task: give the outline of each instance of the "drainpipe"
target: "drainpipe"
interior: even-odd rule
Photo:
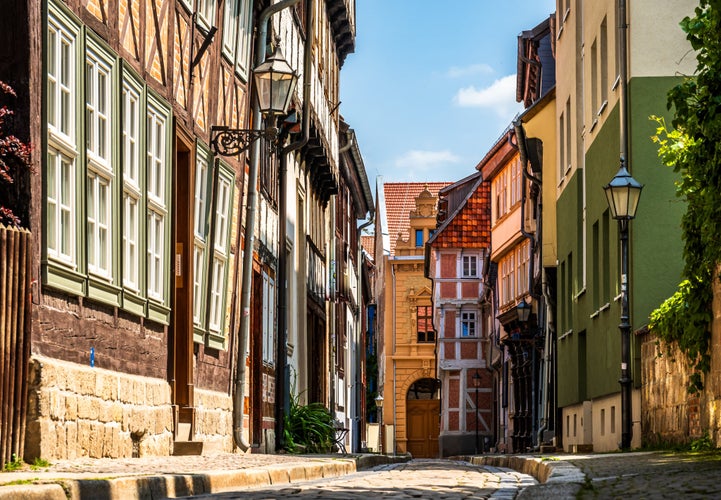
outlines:
[[[255,228],[257,208],[257,187],[259,167],[259,141],[254,141],[250,153],[250,163],[247,188],[248,193],[247,198],[246,224],[244,233],[245,241],[242,266],[241,301],[241,313],[237,346],[238,351],[237,360],[237,366],[233,383],[233,436],[236,445],[244,452],[249,449],[250,445],[243,435],[244,407],[246,392],[246,366],[250,333],[250,302],[252,279],[253,250],[255,237]],[[269,21],[273,14],[296,3],[300,0],[283,0],[270,6],[261,12],[258,24],[259,32],[256,44],[254,68],[264,62],[266,54],[266,41]],[[252,110],[252,125],[256,128],[260,126],[262,118],[259,106],[255,103]]]
[[[361,331],[362,326],[361,315],[363,314],[362,303],[362,291],[363,281],[362,277],[363,267],[363,252],[361,242],[362,230],[374,223],[374,211],[371,207],[369,211],[368,219],[357,228],[357,242],[358,246],[357,259],[358,293],[358,310],[356,314],[356,334],[358,341],[356,345],[356,367],[354,384],[356,388],[355,393],[355,414],[353,418],[354,430],[353,442],[354,452],[360,451],[361,408],[362,398],[361,390],[364,387],[360,368],[363,351],[360,347],[361,345],[360,338],[366,333]]]
[[[333,295],[329,304],[330,314],[330,319],[328,322],[330,334],[329,365],[330,378],[329,409],[334,419],[336,419],[336,377],[337,373],[335,368],[337,359],[336,342],[339,334],[337,328],[338,307],[336,303],[339,277],[339,264],[337,255],[336,226],[336,217],[337,201],[334,197],[329,204],[330,208],[329,219],[329,234],[332,235],[333,243],[329,248],[328,254],[330,263],[334,263],[334,268],[335,278],[334,283],[335,289],[331,291]],[[339,162],[342,154],[350,150],[352,143],[350,138],[350,134],[347,133],[348,142],[339,148],[338,153]],[[345,392],[345,386],[341,389]]]
[[[276,449],[283,449],[285,444],[284,440],[285,416],[290,405],[290,375],[287,362],[288,314],[287,301],[287,260],[286,256],[287,224],[287,177],[288,155],[306,145],[310,135],[310,97],[312,56],[313,0],[305,0],[306,25],[305,30],[303,79],[302,128],[301,138],[283,148],[280,154],[278,215],[279,219],[278,281],[278,328],[277,351],[276,386]],[[290,0],[289,4],[296,3],[301,0]]]

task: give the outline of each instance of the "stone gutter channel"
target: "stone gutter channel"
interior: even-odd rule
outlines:
[[[528,487],[522,490],[516,498],[521,499],[549,499],[558,500],[564,498],[576,498],[576,496],[587,480],[586,475],[577,467],[566,461],[546,456],[516,455],[482,455],[480,456],[466,456],[454,457],[455,459],[464,460],[475,465],[488,466],[511,469],[534,477],[540,484]]]

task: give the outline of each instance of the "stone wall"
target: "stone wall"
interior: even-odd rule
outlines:
[[[687,390],[689,380],[690,366],[683,355],[674,348],[669,351],[667,346],[659,342],[655,335],[648,333],[643,336],[641,353],[642,359],[642,429],[644,446],[663,443],[684,443],[703,436],[706,432],[718,448],[721,444],[721,285],[717,282],[714,288],[713,309],[713,321],[711,330],[711,369],[704,377],[704,390],[697,394],[689,394]]]
[[[214,452],[233,452],[234,448],[233,435],[233,427],[232,398],[229,394],[196,389],[194,391],[196,407],[194,440],[204,442],[203,453]]]
[[[33,355],[30,364],[30,379],[25,454],[26,461],[38,457],[50,460],[84,457],[100,458],[105,457],[114,458],[171,454],[173,441],[171,396],[169,383],[161,379],[129,375]]]

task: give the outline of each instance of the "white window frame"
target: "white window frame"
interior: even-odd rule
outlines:
[[[461,337],[477,337],[477,315],[475,311],[461,311],[461,331]]]
[[[147,296],[163,304],[166,304],[165,291],[165,262],[167,245],[166,222],[169,212],[167,197],[166,177],[169,173],[169,159],[166,151],[167,129],[170,125],[168,113],[160,107],[148,102],[146,117],[147,126],[146,130],[147,226]]]
[[[87,249],[88,272],[109,282],[113,282],[115,234],[111,229],[115,202],[115,175],[113,169],[113,105],[112,100],[114,80],[114,60],[112,55],[105,52],[88,37],[85,61],[85,128],[87,163],[86,181]]]
[[[462,277],[467,278],[478,278],[478,256],[474,255],[462,255]]]
[[[125,74],[122,83],[122,134],[123,194],[121,223],[123,227],[122,258],[123,268],[123,286],[136,293],[141,292],[141,272],[142,260],[141,246],[143,194],[143,182],[141,174],[144,170],[142,163],[143,159],[141,150],[142,146],[143,121],[141,115],[144,108],[142,97],[143,93],[141,85]]]
[[[73,24],[51,1],[48,16],[47,66],[48,96],[48,127],[50,138],[62,142],[71,148],[76,150],[76,101],[78,92],[77,85],[78,42],[80,31],[79,25]]]
[[[215,208],[212,274],[212,280],[210,284],[209,331],[222,334],[224,311],[224,298],[229,259],[229,229],[233,192],[232,178],[225,175],[219,175],[216,186],[214,200]]]
[[[80,210],[78,204],[78,180],[77,163],[80,155],[77,140],[78,73],[80,34],[80,25],[51,1],[48,8],[47,45],[47,68],[48,136],[46,190],[46,208],[47,226],[46,247],[48,257],[76,271],[78,270],[78,227]]]
[[[266,365],[275,366],[275,284],[273,279],[263,270],[262,275],[263,312],[262,310],[263,347],[263,361]]]
[[[251,47],[253,38],[252,13],[252,2],[249,0],[240,0],[240,5],[237,10],[238,14],[237,42],[236,57],[236,70],[241,77],[247,78],[249,74]]]
[[[231,62],[235,63],[235,58],[238,39],[237,35],[238,25],[238,17],[239,0],[226,0],[225,3],[223,25],[223,54],[227,56]]]
[[[208,245],[208,213],[210,193],[211,165],[208,151],[198,147],[196,155],[194,205],[194,248],[193,253],[194,263],[193,304],[193,315],[194,325],[201,329],[205,329],[206,285],[206,278],[207,270],[206,265]]]
[[[210,27],[214,26],[215,20],[215,7],[217,0],[197,0],[197,19],[199,24],[207,29],[210,29]]]
[[[47,251],[49,257],[75,268],[77,267],[76,232],[75,214],[76,200],[76,181],[75,160],[67,155],[61,150],[49,147],[46,180],[47,215]]]

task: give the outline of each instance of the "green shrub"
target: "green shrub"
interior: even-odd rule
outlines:
[[[294,396],[291,392],[289,411],[285,418],[285,427],[284,434],[286,450],[291,453],[330,453],[335,437],[335,430],[334,420],[329,410],[319,403],[311,403],[307,405],[300,405],[299,396]]]

